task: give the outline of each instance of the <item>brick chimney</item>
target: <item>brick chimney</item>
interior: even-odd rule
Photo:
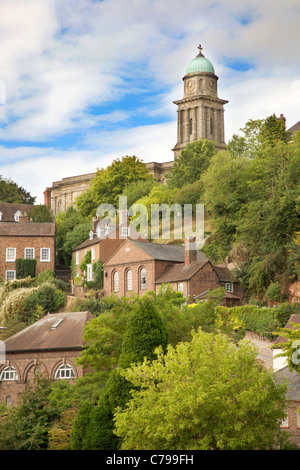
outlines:
[[[185,241],[185,265],[189,265],[194,262],[197,261],[197,252],[198,252],[196,244],[196,237],[188,237]]]
[[[28,223],[29,221],[29,216],[27,212],[20,212],[19,217],[19,223]]]
[[[126,224],[127,226],[129,223],[129,219],[128,210],[124,209],[121,209],[119,212],[119,224],[122,225]]]
[[[51,188],[47,187],[44,192],[43,195],[44,193],[44,205],[48,207],[49,208],[51,208]]]

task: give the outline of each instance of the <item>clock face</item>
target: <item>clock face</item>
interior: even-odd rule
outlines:
[[[187,83],[187,87],[188,91],[193,91],[195,87],[195,82],[193,80],[189,80]]]

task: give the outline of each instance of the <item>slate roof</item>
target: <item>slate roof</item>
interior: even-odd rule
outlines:
[[[231,279],[231,274],[230,270],[226,267],[220,266],[215,266],[214,264],[214,269],[218,276],[220,280],[220,281],[227,282],[232,282]]]
[[[36,206],[28,204],[8,203],[1,203],[0,201],[0,211],[2,214],[2,218],[0,222],[15,222],[14,219],[14,214],[19,211],[28,213]]]
[[[300,400],[300,374],[295,371],[290,371],[287,366],[281,369],[281,370],[276,372],[276,379],[277,383],[283,382],[285,378],[286,380],[287,378],[287,386],[286,399],[289,400]]]
[[[185,259],[185,250],[184,246],[153,243],[147,241],[135,240],[130,240],[133,244],[144,251],[150,256],[154,259],[159,260],[178,262],[184,263]],[[208,259],[202,252],[198,251],[198,261],[207,261]]]
[[[298,131],[300,131],[300,121],[297,122],[297,123],[292,126],[292,127],[287,130],[287,132],[291,132],[290,133],[294,134]]]
[[[11,223],[13,222],[0,222],[0,236],[22,236],[26,237],[31,236],[36,236],[36,237],[40,236],[44,237],[48,236],[53,237],[55,236],[55,223],[53,222],[42,223],[32,222],[25,223],[17,222]]]
[[[293,327],[292,323],[295,323],[300,324],[300,314],[292,314],[289,320],[285,326],[285,328],[292,329],[293,329]],[[275,344],[282,343],[286,342],[286,338],[281,336],[278,336],[278,337],[274,343]]]
[[[83,330],[87,322],[94,317],[89,311],[84,312],[54,313],[49,313],[40,320],[5,340],[5,348],[7,353],[18,352],[61,350],[65,350],[82,349],[83,345]],[[55,329],[53,327],[58,320],[62,320]]]

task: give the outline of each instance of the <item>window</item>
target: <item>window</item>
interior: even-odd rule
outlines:
[[[50,248],[41,248],[40,257],[40,261],[45,262],[50,261]]]
[[[3,215],[0,211],[0,222],[2,219],[2,215]]]
[[[34,259],[35,257],[35,249],[33,248],[25,248],[25,253],[24,255],[25,259]]]
[[[13,262],[15,261],[16,257],[16,248],[6,248],[6,261]]]
[[[128,291],[132,291],[132,272],[129,268],[126,272],[126,290]]]
[[[18,377],[16,369],[11,366],[9,366],[5,368],[4,369],[1,373],[0,377],[0,381],[7,381],[14,380],[18,380]]]
[[[226,283],[225,286],[227,292],[233,292],[233,283]]]
[[[87,264],[87,281],[93,281],[94,277],[93,266],[92,264]]]
[[[142,268],[140,272],[140,288],[142,289],[146,289],[146,269],[144,268]]]
[[[130,234],[130,228],[128,227],[122,227],[122,236],[129,236]]]
[[[20,212],[21,211],[17,211],[14,215],[14,220],[17,222],[19,222]]]
[[[288,414],[287,414],[285,419],[281,422],[280,427],[283,428],[288,428],[289,426]]]
[[[91,259],[94,260],[95,258],[95,247],[94,245],[91,249]]]
[[[79,265],[79,252],[76,252],[76,265]]]
[[[114,292],[118,292],[119,290],[119,274],[116,270],[113,274],[113,290]]]
[[[183,292],[183,282],[178,282],[177,285],[177,291],[182,292]]]
[[[51,326],[51,330],[54,330],[55,329],[62,323],[63,319],[61,318],[59,319]]]
[[[193,129],[193,120],[192,117],[189,121],[189,131],[190,135],[192,135]]]
[[[300,411],[298,408],[296,411],[296,416],[297,428],[300,428]]]
[[[55,375],[55,379],[70,379],[75,378],[75,373],[72,367],[68,364],[63,364],[57,368]]]
[[[5,280],[7,281],[16,279],[16,271],[14,270],[8,270],[6,271],[5,272]]]
[[[8,407],[12,405],[12,398],[9,394],[6,398],[6,406]]]
[[[211,117],[210,120],[210,134],[213,134],[213,121]]]

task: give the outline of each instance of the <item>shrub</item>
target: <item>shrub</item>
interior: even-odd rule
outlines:
[[[20,259],[16,259],[15,263],[16,271],[16,278],[19,279],[27,278],[29,276],[33,278],[35,278],[36,274],[36,259],[24,259],[18,258]]]
[[[36,309],[38,305],[42,307],[45,312],[57,312],[61,307],[65,306],[67,299],[66,293],[57,288],[53,285],[49,283],[44,283],[38,288],[29,296],[24,300],[24,315],[28,319]]]

